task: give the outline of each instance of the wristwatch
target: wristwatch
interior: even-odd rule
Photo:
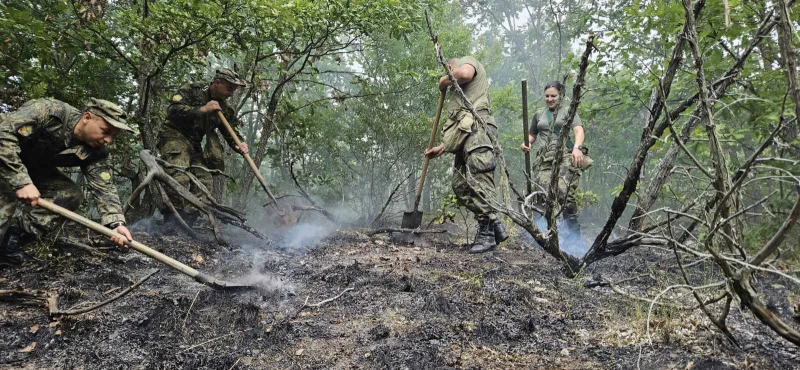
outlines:
[[[117,222],[113,222],[107,226],[109,227],[107,228],[113,229],[111,230],[115,229],[120,226],[124,226],[125,224],[125,222],[123,221],[115,221]]]

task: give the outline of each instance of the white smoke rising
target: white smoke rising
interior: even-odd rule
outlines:
[[[291,226],[280,232],[281,239],[284,245],[295,249],[300,248],[311,248],[317,245],[322,240],[336,231],[337,227],[330,225],[325,225],[318,223],[302,223]]]
[[[559,218],[557,223],[559,238],[559,246],[562,251],[566,253],[579,258],[583,256],[588,252],[590,245],[583,237],[583,236],[573,232],[569,229],[564,221]],[[537,216],[534,221],[537,226],[538,227],[543,230],[547,230],[547,223],[543,216]]]
[[[294,291],[294,286],[284,281],[278,276],[272,273],[262,271],[262,267],[266,265],[267,259],[276,257],[260,252],[254,252],[252,259],[253,262],[252,267],[247,275],[236,278],[236,282],[256,287],[263,291],[282,292]]]

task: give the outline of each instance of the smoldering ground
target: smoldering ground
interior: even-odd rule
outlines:
[[[81,368],[92,370],[113,368],[214,369],[387,368],[432,369],[485,368],[623,368],[635,362],[644,338],[644,319],[624,314],[635,311],[631,302],[601,288],[587,289],[562,274],[559,264],[542,251],[511,243],[488,255],[468,255],[460,245],[433,241],[428,248],[394,244],[386,234],[369,238],[362,234],[338,232],[319,241],[302,255],[285,253],[243,235],[241,247],[226,251],[213,242],[200,242],[183,235],[154,236],[135,231],[135,238],[199,269],[228,277],[259,280],[263,275],[278,291],[221,292],[206,288],[166,267],[127,297],[86,315],[50,319],[44,306],[2,306],[0,313],[0,365],[44,369]],[[795,361],[776,338],[736,312],[730,324],[752,335],[741,339],[747,353],[715,339],[715,333],[702,325],[701,317],[693,314],[674,323],[662,313],[655,316],[660,324],[652,330],[654,344],[643,351],[642,368],[684,368],[687,362],[751,363],[756,368],[791,368]],[[94,255],[55,253],[47,268],[27,267],[3,273],[4,287],[53,291],[64,308],[104,300],[113,289],[126,287],[159,264],[128,250],[109,250],[126,261],[116,265]],[[616,279],[619,266],[637,266],[642,258],[660,258],[644,250],[593,268]],[[654,289],[651,281],[632,281],[625,289]],[[328,301],[317,308],[308,306]],[[296,295],[284,290],[294,288]]]

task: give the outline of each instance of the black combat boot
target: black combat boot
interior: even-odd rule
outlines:
[[[23,230],[16,227],[9,227],[5,234],[0,247],[0,266],[16,266],[29,261],[35,261],[35,259],[29,255],[23,250],[22,246],[33,240],[33,236],[26,233]]]
[[[502,221],[498,218],[491,221],[491,226],[493,230],[496,244],[499,244],[509,238],[509,236]]]
[[[487,220],[479,220],[479,225],[478,232],[477,236],[469,253],[474,254],[488,252],[494,250],[497,246],[495,239],[494,231],[490,223],[490,220],[486,219]]]

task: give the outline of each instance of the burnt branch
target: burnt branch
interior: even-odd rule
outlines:
[[[57,298],[55,295],[51,295],[48,299],[49,312],[50,316],[71,316],[78,315],[90,312],[103,307],[125,296],[141,285],[154,275],[159,270],[154,270],[143,277],[132,285],[111,298],[83,309],[62,310],[57,307]]]
[[[162,185],[168,186],[195,208],[207,215],[216,239],[221,246],[229,245],[223,238],[217,220],[238,227],[265,241],[265,236],[246,224],[244,214],[232,208],[219,204],[210,193],[191,172],[184,169],[176,168],[184,171],[193,183],[204,193],[205,197],[201,200],[184,187],[171,176],[167,174],[159,163],[166,163],[155,157],[147,150],[141,150],[140,155],[141,162],[147,170],[147,174],[141,184],[135,189],[123,208],[123,212],[127,211],[132,201],[136,199],[146,187],[152,184],[156,185],[161,194],[162,201],[167,208],[176,215],[182,228],[196,237],[196,235],[189,226],[180,217],[163,189]]]
[[[415,229],[393,228],[381,228],[379,229],[371,230],[365,233],[368,236],[372,236],[380,234],[389,233],[396,233],[419,234],[430,234],[447,233],[447,230],[429,230]]]

